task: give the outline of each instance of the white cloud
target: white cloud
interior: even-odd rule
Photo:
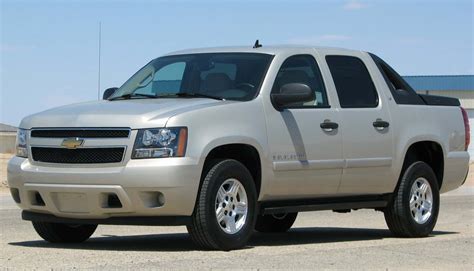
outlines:
[[[350,36],[335,34],[328,34],[324,35],[318,36],[299,38],[293,38],[288,41],[291,44],[312,44],[329,43],[333,43],[347,41],[351,39],[351,37]]]
[[[346,2],[343,7],[346,10],[359,10],[367,7],[367,5],[358,1],[354,0],[349,0],[351,1]]]

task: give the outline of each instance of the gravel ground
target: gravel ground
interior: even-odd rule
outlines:
[[[91,239],[83,244],[50,244],[43,241],[36,235],[30,223],[20,220],[20,212],[10,199],[8,194],[0,194],[0,218],[1,224],[0,267],[8,269],[136,269],[226,269],[230,268],[245,269],[389,269],[419,269],[474,270],[474,196],[471,190],[461,190],[442,197],[441,212],[435,232],[428,238],[409,239],[392,237],[385,225],[382,213],[369,210],[356,211],[349,214],[339,214],[327,211],[303,213],[299,215],[295,225],[287,234],[255,234],[247,248],[231,252],[209,251],[200,251],[192,243],[183,227],[100,226]]]

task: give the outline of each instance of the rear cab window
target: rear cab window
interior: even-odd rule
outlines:
[[[394,99],[397,104],[404,104],[421,105],[425,104],[423,101],[408,83],[389,65],[384,61],[377,56],[373,54],[369,54],[372,58],[383,77]]]

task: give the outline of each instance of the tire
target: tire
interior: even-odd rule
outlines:
[[[256,231],[264,233],[269,233],[286,232],[291,228],[295,221],[298,213],[287,213],[283,214],[267,215],[262,215],[258,216],[255,228]]]
[[[95,231],[98,225],[71,225],[58,223],[40,222],[32,222],[34,228],[39,235],[45,240],[52,243],[78,243],[86,241]]]
[[[440,201],[439,190],[436,175],[428,164],[418,161],[411,164],[404,172],[397,189],[394,193],[392,200],[384,210],[384,214],[387,225],[390,230],[395,236],[402,237],[426,237],[431,233],[435,226],[438,217]]]
[[[257,194],[254,182],[252,176],[245,166],[236,160],[227,160],[217,161],[209,170],[203,180],[191,221],[187,228],[192,240],[201,247],[207,249],[223,250],[227,251],[244,247],[247,243],[253,231],[256,219],[257,204]],[[237,192],[230,187],[239,188]],[[246,199],[247,204],[243,204]],[[217,217],[218,212],[220,219]]]

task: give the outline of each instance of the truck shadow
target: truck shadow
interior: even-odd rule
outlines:
[[[71,249],[94,250],[125,251],[186,251],[199,250],[199,247],[193,244],[188,234],[184,233],[166,233],[164,234],[118,236],[105,235],[98,237],[92,237],[86,242],[78,244],[54,244],[41,240],[17,242],[12,242],[8,245],[35,248],[50,248]],[[327,227],[323,228],[317,227],[309,227],[307,228],[295,228],[285,233],[271,233],[267,234],[255,233],[252,237],[246,249],[261,246],[287,246],[309,244],[333,243],[342,242],[351,242],[388,239],[396,239],[388,230],[378,229],[354,228],[349,228]],[[456,232],[434,231],[430,237],[449,234],[459,234]]]

